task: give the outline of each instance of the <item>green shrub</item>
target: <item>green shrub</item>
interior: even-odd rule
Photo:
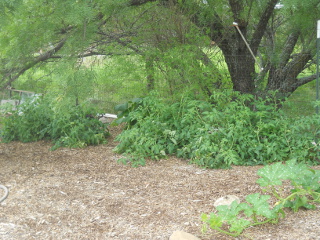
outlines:
[[[127,123],[127,127],[129,128],[135,124],[136,122],[135,120],[131,120],[129,116],[129,113],[137,109],[142,103],[143,98],[136,98],[132,100],[124,103],[123,104],[119,104],[115,106],[115,110],[118,114],[117,115],[118,119],[115,122],[116,124]]]
[[[88,145],[96,145],[101,144],[106,142],[106,138],[109,134],[106,124],[101,123],[98,119],[93,116],[97,115],[91,109],[87,109],[80,105],[81,106],[71,107],[67,113],[56,113],[53,118],[51,123],[48,127],[48,131],[51,138],[55,144],[52,149],[65,146],[74,148],[75,147],[84,147]]]
[[[317,162],[317,156],[318,146],[312,144],[315,136],[319,129],[319,119],[316,115],[292,120],[284,116],[272,103],[272,99],[256,100],[249,96],[227,91],[218,93],[211,97],[211,103],[205,101],[182,98],[180,102],[168,104],[153,94],[143,99],[142,103],[134,110],[129,113],[130,120],[137,122],[131,128],[122,132],[116,139],[121,142],[114,151],[125,154],[129,157],[125,161],[131,160],[132,164],[143,163],[143,158],[159,159],[173,154],[179,157],[185,158],[202,167],[215,168],[225,168],[233,165],[255,165],[287,160],[293,158],[308,162]]]
[[[89,145],[95,145],[106,142],[106,138],[109,134],[107,126],[94,117],[96,114],[93,109],[91,109],[84,105],[75,106],[71,106],[67,109],[63,108],[63,110],[55,107],[46,99],[37,99],[18,106],[18,109],[10,116],[4,119],[1,135],[3,141],[8,142],[16,140],[26,142],[37,141],[43,139],[52,140],[54,144],[53,149],[60,147],[83,147]]]
[[[7,142],[18,140],[24,142],[28,142],[41,140],[49,137],[46,130],[48,126],[52,120],[53,112],[47,103],[42,98],[36,98],[28,101],[18,106],[16,111],[11,111],[12,115],[4,119],[1,133],[2,141]]]

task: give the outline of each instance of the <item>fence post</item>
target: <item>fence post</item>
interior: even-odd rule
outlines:
[[[317,58],[316,65],[317,63],[316,81],[316,102],[317,100],[316,107],[316,114],[319,114],[319,108],[318,104],[319,98],[319,68],[320,50],[320,20],[318,20],[317,23],[317,37],[316,41],[317,47]],[[318,144],[319,137],[319,133],[317,132],[315,136],[315,143]],[[318,150],[317,154],[319,160],[320,157],[320,152]]]
[[[317,60],[316,62],[317,66],[316,81],[316,101],[320,101],[319,100],[319,70],[320,48],[320,20],[318,20],[317,23],[317,54]],[[318,102],[317,102],[316,109],[316,113],[319,114],[319,109]]]

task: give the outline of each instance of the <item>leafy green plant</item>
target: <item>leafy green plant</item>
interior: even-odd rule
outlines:
[[[245,229],[252,226],[263,224],[268,222],[277,223],[279,216],[279,211],[270,208],[268,201],[270,197],[269,195],[262,195],[258,193],[246,196],[246,203],[238,203],[235,201],[229,206],[225,205],[217,206],[217,213],[211,213],[210,215],[202,214],[201,218],[204,223],[202,231],[207,231],[207,226],[222,233],[235,237],[240,235],[243,231]]]
[[[320,171],[312,169],[303,163],[297,163],[296,160],[289,160],[286,164],[278,163],[272,165],[268,165],[261,169],[257,173],[261,178],[256,181],[264,190],[272,195],[262,195],[258,193],[251,194],[246,196],[246,202],[242,203],[235,201],[229,206],[225,205],[216,207],[216,212],[209,215],[203,213],[201,218],[204,223],[203,227],[203,231],[207,231],[209,227],[222,233],[235,237],[239,236],[245,229],[249,227],[267,223],[277,223],[279,219],[285,217],[284,208],[289,208],[296,212],[302,207],[308,209],[316,209],[315,203],[320,203]],[[291,187],[289,194],[283,185],[284,181],[290,181]],[[279,201],[271,208],[269,201],[272,196]]]
[[[116,124],[127,123],[127,127],[130,127],[136,123],[136,120],[132,120],[129,115],[129,113],[135,110],[140,106],[142,105],[143,98],[136,98],[134,99],[129,101],[115,106],[115,110],[119,113],[117,115],[118,119],[115,122]]]
[[[314,170],[310,168],[305,164],[301,163],[296,163],[296,160],[286,161],[286,164],[277,163],[269,166],[266,166],[258,171],[258,174],[261,178],[256,181],[261,187],[262,185],[264,191],[267,192],[276,198],[278,201],[276,205],[280,205],[280,207],[287,207],[291,208],[295,213],[301,207],[309,209],[314,209],[317,207],[313,204],[316,202],[320,202],[320,171]],[[285,180],[290,181],[292,187],[290,194],[285,194],[281,189]],[[280,190],[276,187],[280,187]]]
[[[40,98],[35,99],[31,99],[24,103],[18,106],[16,110],[10,111],[10,115],[3,120],[3,126],[1,132],[2,141],[7,142],[18,140],[24,142],[38,141],[38,140],[47,138],[48,134],[45,130],[50,123],[52,118],[53,113],[52,109],[48,107],[48,103],[44,100]]]
[[[17,110],[12,112],[11,116],[4,118],[3,125],[1,132],[2,141],[7,142],[16,140],[24,142],[38,141],[42,139],[51,140],[54,144],[53,149],[60,147],[83,147],[89,145],[95,145],[105,143],[106,139],[109,134],[106,123],[105,125],[93,116],[96,114],[93,109],[91,109],[83,105],[75,106],[71,106],[67,109],[63,108],[62,110],[52,105],[48,99],[41,99],[39,98],[18,106]]]
[[[129,124],[129,128],[121,133],[116,139],[120,142],[115,151],[124,153],[131,157],[132,163],[137,159],[146,158],[157,159],[172,155],[187,159],[201,167],[214,168],[227,168],[233,165],[254,165],[271,163],[296,158],[304,162],[315,163],[319,162],[317,155],[320,149],[318,145],[313,145],[314,138],[319,130],[320,120],[318,116],[311,116],[294,119],[287,118],[276,106],[276,102],[272,98],[266,99],[255,99],[249,95],[241,95],[231,91],[214,92],[209,102],[183,96],[179,102],[169,103],[163,100],[155,93],[145,97],[138,107],[129,111],[126,106],[122,106],[128,119],[136,124]]]
[[[51,123],[48,127],[48,131],[50,135],[51,139],[55,145],[51,148],[54,149],[65,146],[68,147],[84,147],[88,145],[96,145],[101,144],[106,142],[106,139],[109,135],[108,129],[106,124],[101,123],[98,119],[93,117],[95,113],[81,106],[77,106],[69,109],[68,114],[64,113],[57,113],[54,117]]]

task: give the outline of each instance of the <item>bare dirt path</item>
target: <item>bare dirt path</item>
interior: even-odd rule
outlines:
[[[55,151],[49,151],[50,144],[45,142],[27,143],[14,142],[9,144],[0,143],[0,184],[6,185],[10,191],[8,198],[0,205],[0,239],[100,239],[145,240],[168,239],[174,230],[182,230],[193,234],[204,240],[234,239],[212,232],[208,235],[201,235],[201,224],[200,217],[201,213],[210,213],[213,209],[213,204],[216,199],[225,195],[238,195],[242,201],[247,194],[260,191],[259,187],[255,182],[257,178],[256,171],[262,166],[250,167],[234,167],[229,170],[204,170],[188,164],[184,160],[173,158],[156,162],[150,162],[144,167],[134,168],[116,163],[119,156],[112,152],[115,143],[82,149],[59,149]],[[320,239],[320,213],[319,209],[312,211],[301,211],[296,214],[288,213],[286,219],[281,221],[278,225],[267,225],[248,229],[239,239],[286,239],[290,240],[311,239]]]

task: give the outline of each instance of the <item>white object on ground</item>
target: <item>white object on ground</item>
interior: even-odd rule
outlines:
[[[227,205],[229,206],[233,203],[231,202],[238,201],[236,202],[240,203],[240,198],[234,195],[229,195],[222,197],[216,200],[214,204],[214,208],[215,207],[222,205]]]
[[[200,240],[199,238],[193,235],[183,231],[176,231],[170,236],[169,240]]]
[[[6,189],[8,188],[2,185],[0,185],[0,188],[3,189],[4,193],[4,194],[0,199],[0,203],[6,199],[9,193],[8,189]]]

